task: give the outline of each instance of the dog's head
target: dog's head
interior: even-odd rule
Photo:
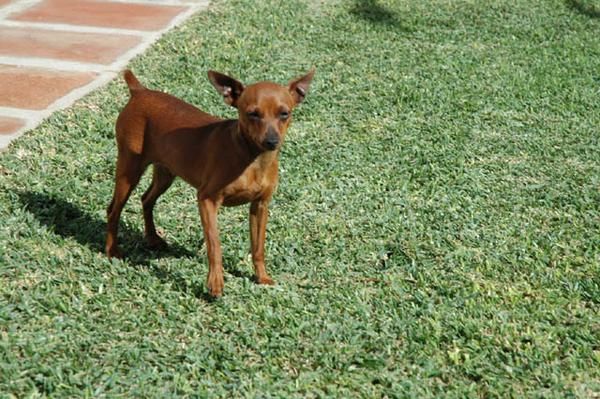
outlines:
[[[304,100],[315,72],[314,67],[310,72],[299,78],[292,80],[286,87],[272,82],[259,82],[246,87],[240,82],[226,75],[213,71],[208,72],[209,79],[218,92],[222,95],[226,103],[238,109],[241,132],[258,147],[266,151],[272,151],[278,149],[282,142],[291,120],[293,109]]]

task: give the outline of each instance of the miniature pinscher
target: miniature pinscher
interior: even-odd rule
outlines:
[[[151,185],[142,197],[145,237],[151,249],[166,246],[165,241],[157,234],[153,218],[153,209],[157,200],[171,185],[176,175],[195,187],[207,251],[209,267],[207,281],[208,293],[215,298],[222,295],[224,284],[221,249],[217,221],[217,213],[220,206],[234,206],[250,203],[250,224],[251,252],[256,281],[260,284],[275,284],[266,271],[264,247],[269,204],[277,184],[279,151],[292,118],[292,110],[305,99],[314,74],[314,68],[307,74],[292,81],[286,86],[270,82],[261,82],[247,86],[228,76],[214,71],[208,71],[209,80],[228,104],[238,109],[238,120],[225,120],[209,114],[173,96],[145,88],[129,69],[123,73],[131,95],[129,100],[116,121],[116,138],[118,149],[114,194],[107,211],[108,222],[107,226],[106,253],[108,257],[121,257],[117,237],[119,220],[122,209],[149,163],[154,165]]]

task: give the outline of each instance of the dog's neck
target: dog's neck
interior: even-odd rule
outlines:
[[[237,146],[237,150],[241,153],[240,155],[246,156],[250,159],[253,160],[260,155],[263,151],[256,143],[249,139],[241,123],[236,119],[236,127],[233,131],[233,138]]]

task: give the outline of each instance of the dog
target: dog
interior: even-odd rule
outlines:
[[[250,203],[250,224],[251,252],[257,284],[274,284],[265,267],[265,244],[268,207],[278,181],[279,152],[292,118],[292,110],[305,99],[315,72],[314,68],[305,75],[291,81],[285,86],[267,81],[245,86],[237,80],[219,72],[209,71],[208,78],[227,104],[238,109],[238,119],[225,120],[207,113],[173,96],[145,88],[130,70],[124,71],[124,78],[130,92],[130,99],[119,115],[116,124],[117,157],[113,198],[107,210],[106,255],[110,258],[122,258],[117,239],[120,213],[148,165],[153,164],[152,183],[142,197],[145,237],[149,247],[157,249],[166,246],[165,241],[157,234],[153,218],[153,210],[157,200],[171,185],[175,177],[179,177],[195,188],[208,256],[207,290],[211,297],[222,296],[224,285],[222,255],[216,215],[221,206],[234,206]]]

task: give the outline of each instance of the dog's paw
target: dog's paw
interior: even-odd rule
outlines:
[[[167,248],[168,246],[167,242],[164,239],[157,235],[153,235],[155,236],[146,236],[146,240],[148,247],[152,250],[163,250]]]
[[[264,285],[275,285],[275,281],[271,278],[268,276],[256,276],[255,279],[257,283],[257,284]]]
[[[115,246],[114,246],[110,248],[106,248],[106,252],[105,250],[106,256],[110,259],[121,259],[123,258],[123,254],[119,248]]]
[[[213,276],[209,275],[207,282],[208,293],[211,297],[216,298],[222,296],[223,292],[224,284],[224,280],[222,275],[215,275]]]

